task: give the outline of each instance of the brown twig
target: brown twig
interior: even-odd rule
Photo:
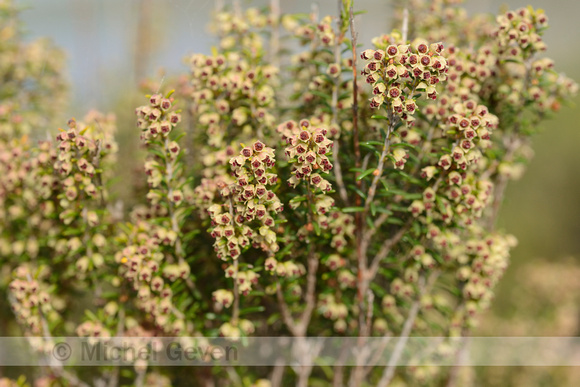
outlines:
[[[379,164],[373,174],[374,176],[370,187],[369,188],[365,202],[363,214],[363,218],[365,218],[375,197],[377,187],[380,180],[383,172],[386,159],[390,149],[390,136],[393,131],[398,120],[394,116],[389,106],[389,114],[388,112],[389,119],[389,123],[386,135],[384,140],[383,149],[379,160]]]
[[[381,261],[387,257],[393,246],[397,244],[409,229],[412,223],[412,218],[406,224],[397,231],[397,233],[390,238],[384,241],[379,250],[373,259],[367,273],[368,281],[372,281],[376,275]]]
[[[167,196],[168,200],[168,209],[172,231],[176,233],[175,248],[175,252],[180,265],[185,263],[184,251],[179,233],[180,235],[180,229],[177,220],[173,203],[171,199],[173,192],[173,188],[171,183],[173,179],[174,166],[172,162],[166,159],[166,182],[168,186],[168,192]],[[192,280],[188,277],[185,282],[190,291],[194,292],[196,287]],[[169,138],[166,136],[164,143],[164,148],[165,154],[170,154],[169,145]]]
[[[288,305],[285,300],[281,288],[279,281],[276,284],[276,290],[277,298],[279,305],[278,305],[280,309],[282,318],[285,324],[293,336],[297,336],[297,330],[296,323],[293,318],[290,310]]]
[[[398,361],[399,361],[409,337],[420,308],[421,297],[430,290],[439,275],[439,271],[433,271],[430,275],[426,282],[423,276],[419,278],[419,291],[416,298],[413,302],[410,309],[399,338],[391,355],[388,364],[383,373],[377,387],[385,387],[390,383],[394,376]]]
[[[309,324],[316,304],[316,296],[315,294],[317,279],[318,260],[315,253],[314,244],[310,243],[311,246],[308,257],[307,280],[307,288],[305,298],[304,300],[306,304],[305,308],[300,318],[297,328],[297,336],[305,336]]]
[[[344,204],[348,206],[348,196],[344,181],[339,157],[340,149],[340,137],[334,143],[333,151],[334,171],[339,194]],[[344,32],[342,29],[343,22],[342,17],[342,0],[337,0],[338,6],[337,30],[335,35],[338,37],[335,42],[334,47],[334,62],[340,66],[341,56],[340,48],[344,37]],[[331,123],[338,126],[338,96],[341,80],[341,74],[340,73],[335,77],[333,86],[331,106],[332,110],[332,118]]]
[[[232,325],[237,327],[239,316],[240,304],[239,287],[238,280],[239,258],[234,259],[234,270],[235,272],[233,280],[234,282],[233,287],[233,291],[234,301],[232,307]],[[229,211],[231,219],[231,223],[232,227],[235,227],[235,221],[233,199],[232,193],[230,193],[229,198]]]
[[[352,107],[353,113],[353,143],[355,158],[355,165],[357,168],[360,164],[360,148],[359,144],[358,121],[358,88],[357,60],[357,51],[356,53],[357,39],[358,35],[355,29],[353,8],[351,4],[349,11],[349,18],[351,35],[352,53],[353,85],[353,103]]]
[[[279,67],[280,63],[279,52],[280,54],[280,26],[279,26],[281,10],[280,9],[280,0],[270,0],[270,15],[272,22],[272,32],[270,38],[270,63],[276,67]]]

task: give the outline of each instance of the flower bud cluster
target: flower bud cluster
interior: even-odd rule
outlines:
[[[171,283],[180,280],[184,280],[190,276],[190,267],[186,262],[168,263],[163,248],[173,247],[177,241],[178,235],[173,230],[154,225],[144,220],[130,226],[131,233],[125,236],[127,245],[115,254],[115,261],[120,265],[118,273],[129,282],[136,293],[136,307],[152,316],[157,327],[168,333],[178,334],[183,331],[183,322],[175,313],[173,302],[173,292],[171,288]]]
[[[86,337],[101,338],[103,339],[111,337],[111,333],[103,324],[99,322],[89,321],[85,321],[77,327],[76,332],[79,337]]]
[[[221,193],[224,198],[230,198],[232,202],[223,204],[214,204],[208,208],[208,213],[212,221],[211,235],[216,239],[214,247],[219,258],[225,260],[229,258],[237,259],[244,249],[250,246],[272,253],[278,252],[279,247],[276,241],[276,234],[273,230],[275,223],[273,216],[283,210],[283,205],[273,191],[267,188],[277,183],[277,175],[271,171],[275,164],[274,150],[266,146],[261,141],[256,141],[249,147],[244,147],[238,156],[231,158],[230,163],[235,181],[232,185],[222,186]]]
[[[466,226],[473,224],[474,220],[482,217],[484,211],[491,202],[494,184],[487,179],[479,178],[472,172],[453,171],[447,175],[447,180],[439,185],[425,189],[422,195],[422,200],[414,200],[408,209],[415,218],[424,213],[427,218],[420,218],[424,221],[440,220],[448,225],[454,222],[459,225]],[[435,243],[443,246],[447,243],[444,236],[433,226],[426,236],[434,239]]]
[[[299,125],[301,130],[296,134],[286,139],[289,146],[284,151],[292,164],[292,176],[288,181],[290,186],[295,187],[299,184],[301,180],[305,180],[311,185],[324,192],[329,192],[332,188],[331,184],[317,172],[327,173],[334,167],[326,155],[330,154],[333,144],[326,136],[328,132],[326,128],[316,128],[307,120],[302,120]]]
[[[62,228],[57,216],[56,196],[63,191],[57,177],[54,173],[52,166],[57,157],[57,151],[50,142],[41,142],[36,149],[31,149],[27,140],[24,138],[7,142],[0,140],[0,221],[3,226],[0,232],[0,260],[8,269],[13,261],[15,265],[20,264],[24,255],[26,260],[37,258],[41,249],[48,243],[47,239],[57,238]],[[3,261],[4,257],[8,262]]]
[[[261,137],[267,129],[273,125],[274,117],[271,113],[271,109],[275,106],[274,95],[274,88],[277,82],[276,76],[278,69],[270,65],[250,65],[250,61],[237,53],[230,53],[212,55],[194,54],[190,60],[192,75],[192,108],[197,124],[206,131],[208,144],[216,148],[223,148],[232,138],[236,137],[238,141],[248,140],[256,136]]]
[[[323,127],[328,128],[326,136],[329,139],[335,139],[339,138],[342,131],[350,131],[352,128],[352,122],[346,121],[341,122],[340,125],[336,123],[332,123],[332,115],[324,112],[319,113],[310,117],[309,122],[312,127]],[[300,123],[292,120],[288,120],[278,125],[276,129],[282,140],[287,143],[289,138],[299,134],[301,130]]]
[[[421,36],[430,41],[445,41],[446,43],[461,46],[467,46],[471,44],[478,43],[483,40],[490,34],[493,28],[491,24],[492,19],[486,14],[481,14],[469,15],[466,9],[460,6],[465,0],[414,0],[407,5],[409,16],[409,23],[415,27],[415,32],[416,36]],[[403,10],[399,9],[396,18],[397,20],[395,25],[401,25],[403,17]]]
[[[219,336],[231,339],[234,341],[238,340],[242,337],[244,337],[254,333],[255,329],[254,324],[250,320],[244,319],[240,319],[235,323],[231,322],[227,322],[221,325],[219,332]]]
[[[34,335],[42,335],[43,331],[42,325],[45,318],[49,321],[54,322],[60,317],[51,304],[51,298],[49,294],[49,287],[44,281],[48,274],[48,270],[46,268],[35,269],[28,265],[24,264],[17,267],[14,271],[14,279],[10,282],[8,287],[12,309],[19,323],[29,332]]]
[[[345,331],[347,327],[346,320],[349,314],[347,306],[343,303],[339,302],[333,294],[320,294],[318,301],[318,311],[324,318],[335,321],[334,327],[336,331],[340,333]]]
[[[321,205],[323,203],[329,203],[329,197],[321,195],[316,195],[316,208],[318,212],[316,220],[322,229],[329,229],[332,235],[330,246],[341,252],[347,247],[347,238],[351,238],[354,236],[355,226],[353,215],[346,214],[334,209],[330,211]],[[333,200],[331,205],[335,205]]]
[[[68,123],[69,130],[62,130],[56,137],[58,144],[58,156],[53,168],[60,175],[64,193],[61,197],[60,204],[65,210],[59,215],[64,224],[70,224],[80,209],[80,204],[82,200],[95,201],[106,198],[106,192],[102,184],[103,179],[110,175],[103,175],[103,170],[109,170],[111,165],[114,161],[117,150],[117,145],[114,140],[115,124],[115,116],[105,116],[97,112],[91,112],[82,120],[87,123],[77,123],[73,117]]]
[[[306,268],[301,263],[297,263],[293,261],[289,261],[281,262],[277,261],[274,257],[269,257],[265,262],[265,269],[271,273],[276,275],[279,277],[297,277],[302,276],[306,274]]]
[[[352,57],[343,58],[340,53],[346,49],[345,40],[339,37],[344,35],[348,25],[340,27],[341,33],[334,29],[333,19],[327,16],[318,23],[314,23],[310,17],[289,15],[283,19],[283,25],[294,37],[298,38],[301,44],[309,47],[304,51],[291,56],[292,68],[292,94],[291,99],[297,102],[295,108],[300,114],[312,117],[312,124],[327,127],[329,131],[329,138],[338,138],[341,132],[352,128],[352,121],[349,115],[353,100],[353,81],[342,77],[352,66]],[[332,110],[331,114],[323,108],[323,104],[329,104]],[[363,90],[359,88],[360,98],[367,98]],[[315,123],[313,118],[318,116],[322,119],[320,123]]]
[[[261,276],[251,269],[243,271],[238,269],[235,265],[231,265],[225,268],[225,274],[226,278],[232,278],[237,283],[238,293],[247,296],[250,292],[252,290],[252,286],[257,284],[259,277]],[[225,301],[230,298],[222,292],[218,291],[223,296]]]
[[[137,126],[142,130],[141,139],[144,143],[150,143],[157,139],[163,139],[167,138],[173,129],[181,120],[181,116],[174,108],[174,102],[169,93],[165,98],[160,94],[154,94],[149,97],[149,104],[138,107],[135,112],[138,117]]]
[[[497,90],[498,98],[507,100],[510,106],[521,108],[533,104],[535,110],[542,112],[559,109],[561,100],[577,93],[577,86],[575,82],[553,70],[554,64],[552,60],[548,58],[536,59],[535,55],[546,51],[546,46],[541,36],[547,27],[548,20],[542,9],[535,10],[531,7],[505,12],[497,18],[497,27],[493,33],[495,40],[497,55],[499,59],[497,72],[501,77],[501,83]]]
[[[508,11],[496,19],[498,27],[492,34],[499,39],[497,39],[500,49],[499,53],[501,57],[518,57],[521,51],[527,52],[523,57],[527,57],[532,53],[546,51],[546,45],[539,34],[548,26],[548,18],[541,9],[534,10],[531,6],[526,8],[521,8],[515,11]]]
[[[457,242],[446,250],[446,259],[450,259],[459,264],[456,268],[456,277],[461,286],[465,307],[458,311],[457,317],[461,322],[452,324],[453,329],[458,333],[463,325],[473,325],[476,314],[488,307],[493,296],[493,289],[507,268],[509,261],[509,251],[518,243],[512,235],[504,235],[497,233],[488,233],[478,226],[468,229],[468,238]]]
[[[478,105],[474,100],[468,100],[462,103],[455,103],[452,108],[454,114],[449,115],[447,119],[448,130],[447,135],[454,139],[454,144],[450,154],[442,156],[437,165],[444,170],[449,170],[453,164],[457,169],[466,170],[469,165],[476,164],[481,157],[481,152],[476,147],[486,149],[491,145],[490,140],[491,132],[498,126],[498,120],[496,116],[489,113],[488,108],[483,105]]]
[[[379,108],[386,102],[388,109],[399,116],[409,127],[414,120],[414,114],[417,109],[417,102],[414,95],[418,91],[424,92],[429,99],[436,99],[437,93],[436,87],[439,82],[446,80],[448,67],[447,61],[442,54],[444,46],[440,43],[429,44],[422,40],[415,40],[410,46],[404,42],[400,43],[401,37],[395,32],[384,44],[374,49],[368,49],[362,52],[361,59],[368,61],[361,73],[366,78],[366,82],[372,85],[374,97],[370,99],[370,108]]]
[[[56,138],[58,142],[58,155],[54,167],[55,172],[60,175],[61,194],[57,196],[62,210],[59,215],[60,221],[71,230],[77,230],[76,236],[62,240],[71,248],[62,255],[76,257],[74,275],[83,279],[89,271],[103,267],[104,263],[104,256],[108,243],[102,233],[107,227],[109,212],[103,207],[108,195],[104,185],[111,176],[112,165],[115,161],[117,146],[114,139],[115,128],[115,116],[92,111],[84,117],[83,122],[77,123],[74,118],[69,120],[68,125],[69,129],[58,134]]]
[[[220,11],[215,15],[214,20],[210,25],[213,33],[217,35],[220,39],[219,45],[222,50],[229,51],[237,50],[241,51],[245,50],[253,56],[261,56],[263,53],[264,40],[261,35],[267,26],[277,22],[273,20],[261,10],[257,8],[249,8],[244,11],[238,10],[231,12]]]
[[[234,300],[234,296],[232,291],[224,289],[220,289],[212,292],[212,300],[215,306],[213,308],[220,312],[222,308],[229,308],[232,304]]]

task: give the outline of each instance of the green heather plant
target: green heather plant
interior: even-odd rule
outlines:
[[[227,337],[235,340],[245,336],[336,336],[368,338],[392,336],[397,344],[387,367],[225,367],[153,368],[142,362],[126,368],[42,369],[35,381],[63,385],[169,385],[173,384],[267,386],[296,385],[436,385],[454,377],[446,367],[394,367],[409,336],[466,337],[494,296],[492,291],[507,267],[515,238],[496,229],[495,223],[508,180],[519,178],[532,154],[530,139],[540,123],[576,93],[577,84],[555,71],[553,62],[543,55],[547,17],[541,9],[523,8],[493,17],[484,14],[469,18],[456,0],[414,1],[397,3],[394,31],[376,36],[369,47],[358,42],[352,0],[338,0],[338,16],[282,15],[276,0],[266,9],[217,8],[211,25],[219,39],[211,54],[195,54],[188,58],[190,74],[172,81],[175,92],[156,90],[136,110],[135,136],[140,135],[146,154],[141,178],[148,184],[133,187],[136,205],[124,209],[108,194],[118,157],[132,157],[117,151],[115,117],[95,112],[56,131],[53,123],[65,97],[61,54],[44,41],[23,44],[14,4],[9,0],[0,3],[0,254],[1,334],[52,337],[175,336]],[[23,134],[51,132],[51,140],[35,144]],[[0,386],[21,385],[26,382],[0,379]]]

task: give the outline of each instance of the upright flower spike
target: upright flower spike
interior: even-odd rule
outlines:
[[[275,165],[275,157],[274,150],[266,146],[261,141],[256,141],[249,147],[244,147],[237,156],[230,159],[230,164],[234,180],[232,184],[222,186],[221,193],[225,199],[231,199],[231,203],[227,201],[223,204],[215,204],[207,210],[214,226],[210,234],[216,239],[214,246],[218,257],[225,260],[229,258],[237,259],[243,250],[251,245],[272,254],[278,251],[279,247],[276,240],[274,216],[283,210],[283,206],[277,196],[269,187],[277,184],[277,175],[272,172]]]
[[[326,137],[328,131],[323,128],[314,128],[307,119],[300,122],[300,131],[296,134],[288,137],[287,142],[289,145],[285,150],[287,156],[292,164],[292,177],[287,181],[292,187],[296,187],[301,180],[305,180],[323,192],[327,192],[331,190],[331,184],[319,174],[322,173],[327,173],[334,167],[327,156],[331,151],[333,142]]]
[[[172,130],[181,120],[180,114],[171,110],[173,103],[173,98],[163,98],[161,94],[155,94],[149,97],[149,105],[142,106],[136,109],[136,113],[138,117],[138,126],[142,131],[141,139],[147,143],[159,138],[167,138]]]
[[[361,73],[373,87],[373,96],[370,100],[370,108],[375,109],[380,108],[385,102],[392,112],[397,115],[409,126],[413,125],[414,117],[417,107],[415,99],[415,94],[420,91],[430,99],[435,100],[437,95],[436,84],[447,79],[448,63],[442,54],[444,46],[440,43],[427,44],[424,40],[416,40],[409,46],[404,42],[400,42],[401,37],[394,33],[381,41],[376,41],[377,50],[369,49],[362,52],[361,58],[368,62]]]

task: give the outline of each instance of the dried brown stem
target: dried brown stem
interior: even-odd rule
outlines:
[[[281,288],[279,281],[276,284],[276,290],[277,298],[279,305],[278,305],[280,309],[282,318],[285,324],[293,336],[297,336],[297,330],[296,323],[293,318],[290,310],[288,305],[285,300]]]
[[[172,182],[174,177],[173,175],[174,171],[174,162],[166,158],[166,182],[168,186],[168,209],[172,231],[176,233],[175,248],[175,252],[179,263],[183,264],[185,261],[184,252],[180,236],[180,230],[175,212],[175,208],[171,199],[173,192]],[[192,280],[188,277],[185,282],[190,291],[194,292],[196,287]],[[164,143],[164,150],[165,154],[170,154],[169,145],[169,138],[166,136]]]
[[[235,272],[233,280],[234,281],[233,288],[233,293],[234,299],[232,307],[232,325],[237,327],[239,317],[240,309],[240,300],[238,278],[239,258],[234,259],[234,270]],[[235,227],[234,218],[235,220],[234,212],[233,197],[230,192],[229,199],[229,211],[231,219],[231,223],[233,227]]]
[[[378,252],[373,259],[367,273],[367,280],[372,281],[376,275],[381,262],[387,257],[393,246],[394,246],[398,243],[408,230],[410,227],[412,222],[409,220],[406,224],[397,231],[397,233],[390,238],[384,241],[380,248]]]
[[[279,67],[280,63],[279,53],[280,51],[280,26],[279,26],[281,10],[280,9],[280,0],[270,0],[270,15],[272,22],[272,32],[270,38],[270,61],[273,66]]]
[[[348,206],[349,201],[347,191],[345,186],[339,157],[340,149],[340,137],[334,143],[333,151],[334,171],[339,194],[344,204]],[[336,64],[340,65],[341,59],[340,49],[344,36],[342,29],[343,22],[342,17],[342,0],[337,0],[339,16],[337,19],[337,30],[335,35],[338,37],[334,45],[334,60]],[[331,105],[332,111],[332,118],[331,123],[338,126],[338,96],[341,79],[340,71],[334,80]]]
[[[439,274],[439,271],[433,271],[430,275],[426,282],[424,277],[420,277],[419,282],[419,291],[416,298],[412,304],[400,335],[392,354],[380,380],[376,387],[386,387],[392,380],[394,376],[398,362],[402,354],[411,332],[415,321],[420,309],[420,301],[422,296],[429,291],[435,282]]]
[[[390,149],[390,136],[393,131],[396,124],[394,116],[389,107],[389,124],[386,135],[384,140],[383,149],[379,160],[379,164],[373,174],[374,176],[370,187],[368,191],[363,213],[363,218],[365,218],[375,197],[377,187],[380,180],[381,179],[388,153]]]

